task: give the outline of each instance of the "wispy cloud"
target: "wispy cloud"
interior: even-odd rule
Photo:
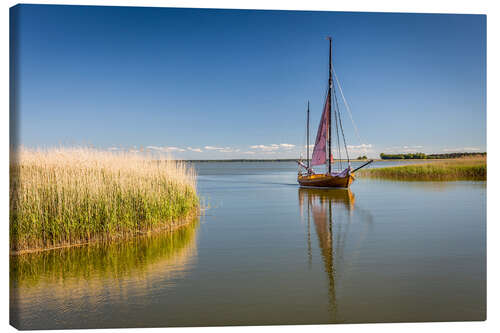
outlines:
[[[235,149],[228,147],[224,148],[223,150],[219,150],[220,152],[227,153],[233,153],[240,152],[240,149]]]
[[[270,144],[272,145],[253,145],[249,147],[252,149],[266,151],[271,151],[279,149],[279,145],[275,144]]]
[[[476,147],[465,147],[461,148],[444,148],[443,151],[446,152],[471,152],[480,151],[480,148]]]
[[[373,147],[372,144],[362,144],[358,145],[347,145],[347,148],[350,150],[362,150],[371,149]]]
[[[186,151],[186,150],[182,148],[165,146],[166,147],[154,146],[147,146],[146,149],[149,150],[153,150],[163,152],[173,152],[177,151],[178,152],[182,152]]]
[[[281,144],[277,144],[263,145],[262,144],[258,145],[254,145],[250,146],[251,149],[258,150],[265,152],[270,152],[282,149],[286,150],[290,150],[294,148],[295,146],[294,144],[282,143]]]
[[[164,147],[165,151],[170,152],[175,151],[182,152],[186,151],[185,149],[176,147],[165,147],[165,149]]]
[[[203,152],[200,148],[196,148],[188,147],[187,148],[189,151],[198,152],[200,153]]]
[[[357,155],[369,155],[373,153],[374,153],[372,144],[361,144],[359,145],[347,145],[348,151],[349,153],[354,155],[354,157]]]
[[[205,146],[204,149],[209,150],[220,150],[225,148],[219,147],[209,146]]]
[[[225,153],[229,153],[238,152],[241,150],[239,149],[232,148],[230,147],[222,147],[208,146],[203,147],[207,150],[215,151]]]
[[[424,147],[425,146],[419,145],[404,145],[402,146],[393,146],[385,148],[384,150],[388,152],[395,153],[414,153],[421,152]]]

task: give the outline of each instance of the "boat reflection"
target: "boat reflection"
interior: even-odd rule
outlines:
[[[303,188],[299,188],[299,204],[302,209],[303,205],[303,201],[306,200],[311,203],[313,200],[320,204],[325,203],[329,203],[335,205],[340,204],[346,209],[350,211],[354,210],[355,197],[354,193],[349,189],[323,189]]]
[[[329,311],[331,312],[334,322],[338,322],[337,313],[336,284],[336,280],[338,276],[336,269],[336,262],[342,254],[342,249],[344,245],[346,232],[342,232],[340,227],[335,231],[340,231],[335,241],[333,229],[334,217],[340,218],[342,212],[347,212],[349,219],[355,207],[355,197],[350,189],[332,189],[328,190],[299,188],[299,204],[301,213],[307,222],[307,236],[309,267],[311,267],[312,257],[310,223],[312,217],[325,272],[327,276],[328,286],[328,293]]]

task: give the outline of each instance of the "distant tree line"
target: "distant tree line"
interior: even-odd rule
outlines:
[[[387,154],[381,153],[380,156],[381,159],[426,159],[427,157],[427,155],[423,153],[416,153],[396,154]]]
[[[463,152],[461,153],[457,153],[435,154],[431,154],[427,155],[424,153],[418,153],[396,154],[387,154],[381,153],[380,156],[381,159],[437,159],[458,158],[468,156],[486,156],[486,152],[478,153],[471,153]]]

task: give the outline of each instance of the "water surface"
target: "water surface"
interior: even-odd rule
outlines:
[[[233,325],[384,322],[484,320],[486,315],[486,182],[411,182],[357,179],[349,190],[321,190],[299,189],[296,183],[297,168],[293,162],[202,163],[195,164],[199,174],[198,187],[203,200],[210,208],[189,227],[174,234],[160,234],[112,244],[102,244],[52,251],[11,258],[11,322],[23,329]],[[389,165],[393,162],[379,162],[372,167]]]

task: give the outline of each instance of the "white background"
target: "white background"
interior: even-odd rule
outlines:
[[[496,204],[500,204],[498,187],[499,183],[498,168],[499,156],[498,152],[499,134],[499,83],[498,79],[500,58],[499,49],[499,36],[500,14],[498,1],[464,0],[449,1],[431,0],[400,1],[394,0],[353,0],[340,2],[312,0],[302,1],[292,0],[284,1],[270,0],[244,1],[202,0],[168,1],[138,1],[110,0],[92,1],[88,0],[44,1],[28,0],[27,3],[46,4],[98,5],[131,6],[217,8],[315,10],[389,12],[438,13],[487,14],[487,139],[488,162],[487,229],[488,261],[487,265],[488,291],[487,322],[422,323],[406,324],[363,324],[249,327],[169,328],[168,332],[252,332],[258,330],[281,332],[298,332],[314,330],[320,332],[354,332],[361,331],[373,333],[406,331],[411,332],[444,332],[499,331],[499,286],[498,253],[500,238],[499,232],[500,215],[496,209]],[[0,23],[2,28],[1,39],[1,102],[2,108],[0,114],[0,202],[2,227],[0,231],[1,248],[0,281],[0,326],[10,331],[15,331],[9,324],[9,276],[8,255],[9,247],[8,232],[9,206],[8,202],[9,116],[9,8],[18,3],[14,1],[5,1],[2,7]],[[138,330],[108,330],[102,332],[130,332]],[[165,329],[141,329],[140,332],[151,332]]]

